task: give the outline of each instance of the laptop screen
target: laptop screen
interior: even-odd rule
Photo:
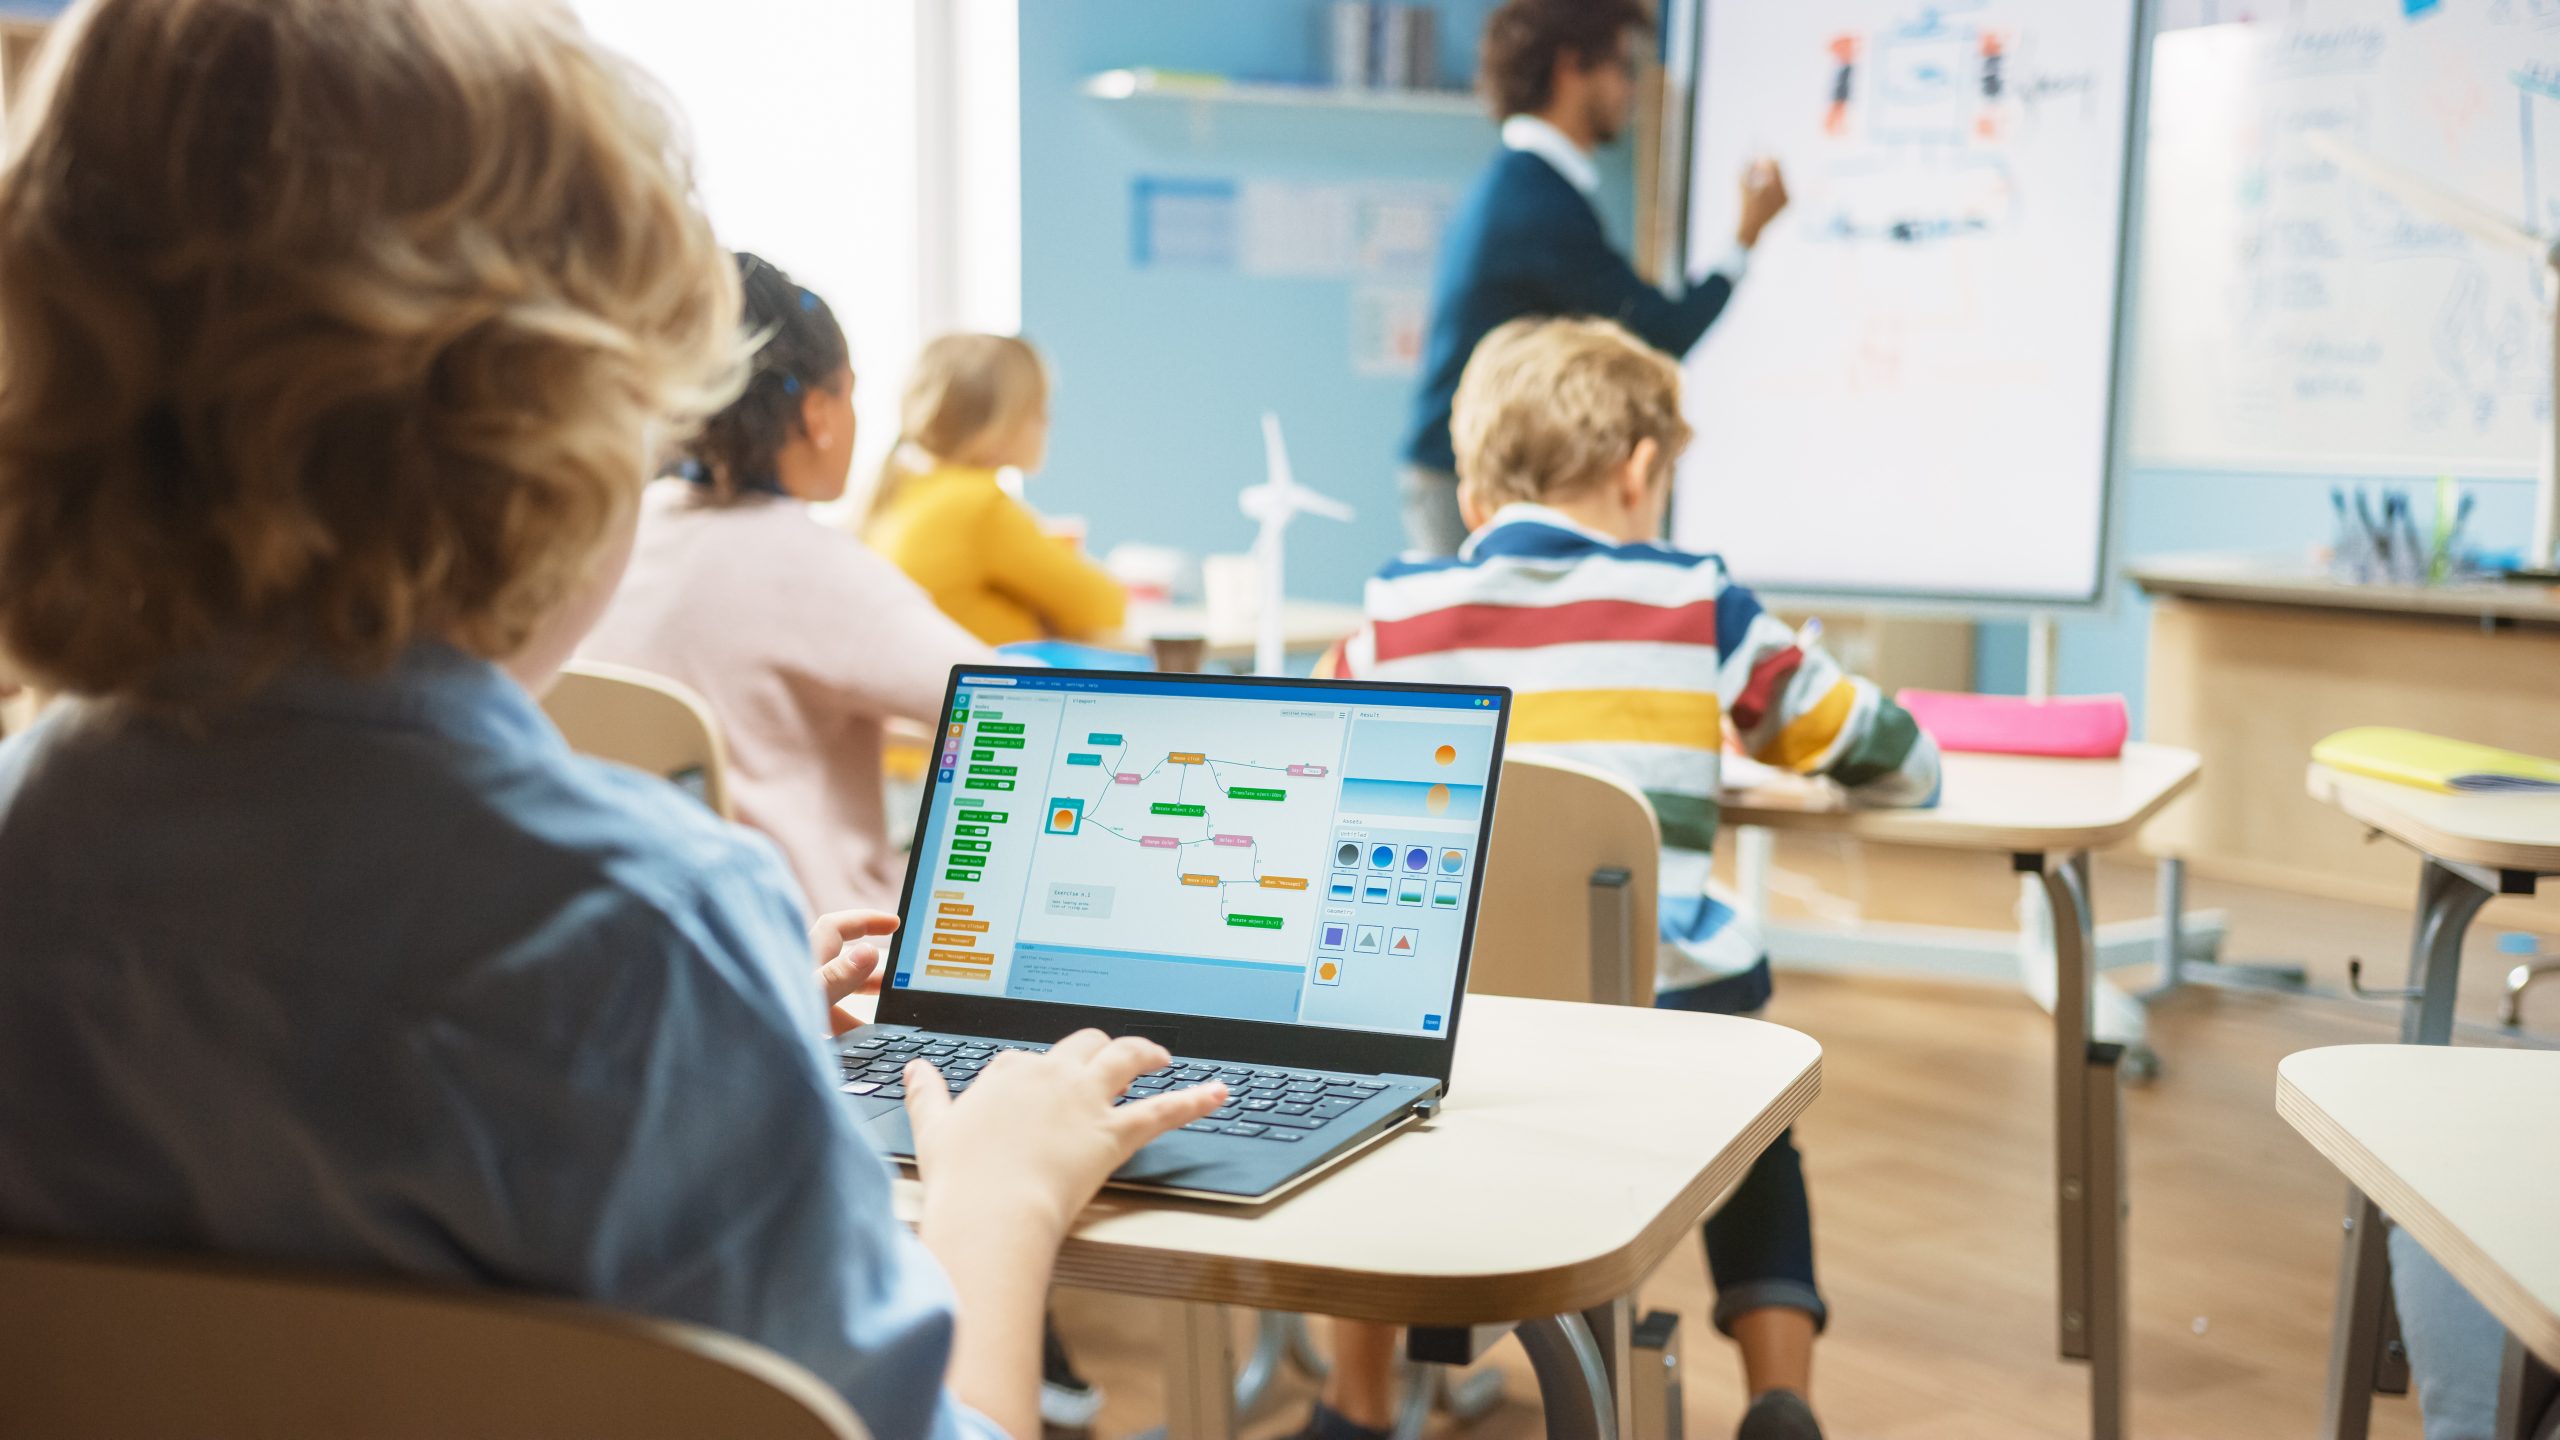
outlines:
[[[1444,1034],[1457,989],[1503,712],[1498,695],[1391,687],[1210,680],[1181,676],[961,672],[956,678],[919,831],[905,926],[893,949],[890,984],[902,988],[1429,1037]]]

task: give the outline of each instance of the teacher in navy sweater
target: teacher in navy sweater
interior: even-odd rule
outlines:
[[[1667,354],[1685,355],[1713,324],[1743,275],[1749,250],[1788,200],[1778,167],[1763,161],[1745,177],[1741,220],[1732,252],[1676,298],[1646,282],[1610,243],[1592,201],[1600,183],[1594,153],[1620,136],[1631,120],[1637,47],[1651,42],[1653,19],[1645,0],[1508,0],[1488,19],[1481,42],[1481,83],[1502,122],[1503,151],[1462,201],[1447,236],[1434,291],[1422,381],[1404,451],[1404,516],[1409,544],[1427,555],[1454,555],[1467,534],[1458,509],[1450,414],[1459,379],[1477,344],[1496,327],[1523,316],[1593,315],[1615,319]]]

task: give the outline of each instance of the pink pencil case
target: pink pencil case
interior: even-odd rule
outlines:
[[[1905,690],[1897,699],[1943,751],[2076,758],[2111,758],[2120,754],[2129,732],[2128,712],[2123,696],[2111,695],[2036,701],[2015,697]]]

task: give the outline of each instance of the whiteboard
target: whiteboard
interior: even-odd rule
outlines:
[[[2550,343],[2537,265],[2486,247],[2341,171],[2306,138],[2325,131],[2539,229],[2560,228],[2560,0],[2293,0],[2277,20],[2162,34],[2155,57],[2134,446],[2144,460],[2209,469],[2530,477],[2551,403]]]
[[[1911,0],[1704,0],[1699,31],[1689,231],[1693,273],[1730,249],[1740,206],[1735,180],[1755,155],[1774,155],[1785,167],[1795,204],[1762,238],[1732,305],[1687,362],[1687,405],[1698,435],[1684,464],[1673,527],[1678,544],[1722,553],[1746,582],[1790,594],[1888,598],[1960,608],[2093,603],[2103,591],[2106,518],[2115,453],[2120,301],[2140,22],[2136,0]]]

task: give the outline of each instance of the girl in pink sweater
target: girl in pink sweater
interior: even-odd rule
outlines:
[[[846,337],[825,302],[760,257],[740,253],[746,331],[763,338],[741,397],[708,423],[670,475],[648,488],[629,576],[580,655],[674,678],[706,698],[722,726],[730,764],[729,790],[738,818],[776,841],[817,911],[894,906],[904,865],[887,844],[882,775],[882,726],[893,716],[930,724],[937,717],[949,667],[994,658],[900,571],[841,530],[816,522],[806,507],[844,494],[854,449],[853,376]]]

